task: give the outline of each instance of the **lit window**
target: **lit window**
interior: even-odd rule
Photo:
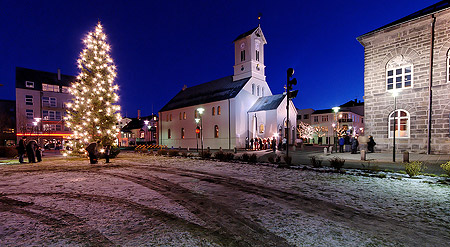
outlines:
[[[386,86],[387,90],[389,90],[412,87],[413,69],[413,65],[411,61],[403,56],[400,55],[390,60],[386,66]]]
[[[264,126],[262,123],[259,127],[259,131],[260,133],[264,133]]]
[[[33,119],[34,118],[34,114],[32,109],[26,109],[26,118],[29,119]]]
[[[194,118],[197,118],[197,110],[195,110],[194,113]]]
[[[242,50],[241,53],[241,62],[244,61],[245,61],[245,50]]]
[[[186,116],[186,112],[183,112],[183,119],[184,119],[188,118]]]
[[[221,108],[219,105],[217,108],[217,115],[221,115]]]
[[[182,120],[182,113],[180,111],[179,116],[179,120]]]
[[[171,131],[172,130],[168,129],[168,139],[171,139]]]
[[[57,105],[57,99],[54,97],[43,97],[42,100],[43,106],[45,106],[56,107]]]
[[[218,125],[215,125],[214,130],[214,138],[218,138],[219,136],[219,129]]]
[[[34,88],[34,82],[30,81],[26,81],[25,84],[27,88]]]
[[[215,113],[215,107],[212,107],[212,114],[214,117]]]
[[[394,134],[394,115],[395,117],[395,137],[398,138],[409,138],[409,134],[410,116],[408,112],[404,110],[395,110],[397,111],[391,113],[389,116],[389,138],[393,138]]]
[[[25,95],[25,101],[26,105],[33,105],[33,96],[31,95]]]
[[[185,129],[183,128],[181,128],[181,138],[184,139],[185,137]]]
[[[62,86],[61,91],[63,93],[69,93],[69,87],[66,86]]]

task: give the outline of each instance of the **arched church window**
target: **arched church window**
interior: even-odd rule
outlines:
[[[221,108],[219,105],[217,108],[217,115],[221,115]]]
[[[259,131],[260,133],[264,133],[264,126],[262,123],[259,127]]]
[[[218,125],[215,125],[214,128],[214,138],[218,138],[219,136],[219,129]]]
[[[412,87],[413,83],[413,65],[412,60],[402,55],[398,55],[389,61],[386,66],[386,86],[387,90],[399,89],[404,88],[408,88]]]
[[[252,95],[255,95],[255,84],[252,84]]]
[[[266,96],[265,95],[264,91],[264,87],[261,88],[262,97]]]
[[[257,89],[257,96],[260,96],[260,87],[258,84]]]
[[[259,40],[255,40],[255,54],[256,52],[255,57],[256,61],[260,61],[260,42]]]
[[[171,139],[171,131],[172,130],[168,129],[168,139]]]
[[[215,113],[215,107],[212,107],[212,114],[214,117]]]
[[[394,134],[394,115],[395,117],[395,137],[398,138],[409,138],[410,132],[409,134],[410,120],[410,115],[407,111],[400,109],[393,112],[389,115],[389,138],[393,138]]]

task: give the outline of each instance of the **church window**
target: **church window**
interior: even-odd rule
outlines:
[[[411,61],[403,56],[400,55],[390,60],[386,66],[386,80],[387,87],[386,85],[387,90],[406,88],[412,87],[413,69],[413,65]]]
[[[257,89],[257,96],[260,96],[260,87],[258,84]]]
[[[252,84],[252,95],[255,95],[255,84]]]
[[[221,109],[219,105],[217,108],[217,115],[221,115]]]
[[[260,133],[264,133],[264,126],[262,123],[259,127],[259,131]]]
[[[183,128],[181,128],[181,138],[184,139],[185,137],[185,129]]]
[[[172,121],[172,115],[171,113],[169,117],[170,121]]]
[[[215,107],[212,107],[212,114],[214,117],[215,113]]]
[[[241,53],[241,62],[244,61],[245,61],[245,50],[242,50]]]
[[[168,139],[171,139],[171,131],[172,130],[168,129]]]
[[[261,90],[262,97],[266,96],[265,95],[264,91],[264,87],[262,87]]]
[[[215,125],[214,128],[214,138],[218,138],[219,136],[219,129],[218,125]]]
[[[409,138],[410,114],[406,111],[400,109],[393,112],[389,115],[389,138],[393,138],[394,134],[394,115],[395,117],[395,137],[398,138]]]
[[[182,120],[182,113],[180,111],[179,116],[179,120]]]
[[[261,41],[257,40],[255,42],[255,57],[256,61],[260,61],[260,42]]]
[[[188,118],[186,116],[186,112],[183,112],[183,119],[184,119]]]
[[[259,57],[260,53],[257,49],[256,54],[256,61],[260,61],[260,55]]]

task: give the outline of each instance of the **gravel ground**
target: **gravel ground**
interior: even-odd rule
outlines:
[[[141,155],[135,154],[121,154],[119,158],[108,164],[89,165],[87,160],[75,158],[52,158],[38,164],[28,165],[0,165],[0,246],[218,246],[450,246],[450,186],[423,179],[413,179],[395,176],[384,178],[370,177],[319,171],[283,169],[270,166]]]

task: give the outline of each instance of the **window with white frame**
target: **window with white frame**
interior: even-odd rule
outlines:
[[[59,92],[59,85],[45,84],[43,82],[42,86],[42,90],[44,91]]]
[[[61,88],[61,92],[64,93],[69,93],[69,87],[65,86],[62,86]]]
[[[26,81],[25,84],[26,87],[29,88],[34,88],[34,82],[32,81]]]
[[[322,116],[322,122],[328,122],[328,115],[324,116]]]
[[[43,113],[43,120],[61,120],[61,112],[48,110],[44,110]]]
[[[405,88],[410,88],[413,84],[413,64],[411,60],[401,55],[395,57],[388,62],[386,66],[386,89],[389,90]]]
[[[319,116],[314,116],[314,120],[313,118],[314,122],[319,122]]]
[[[54,97],[42,97],[42,100],[43,106],[52,107],[56,107],[57,105],[57,99]]]
[[[26,118],[29,119],[33,119],[34,118],[34,114],[32,109],[26,109]]]
[[[28,105],[33,105],[33,96],[31,95],[25,95],[25,104]]]
[[[394,115],[395,117],[395,137],[398,138],[409,138],[410,134],[410,115],[407,111],[400,109],[393,112],[389,115],[389,138],[393,138],[394,134]]]

